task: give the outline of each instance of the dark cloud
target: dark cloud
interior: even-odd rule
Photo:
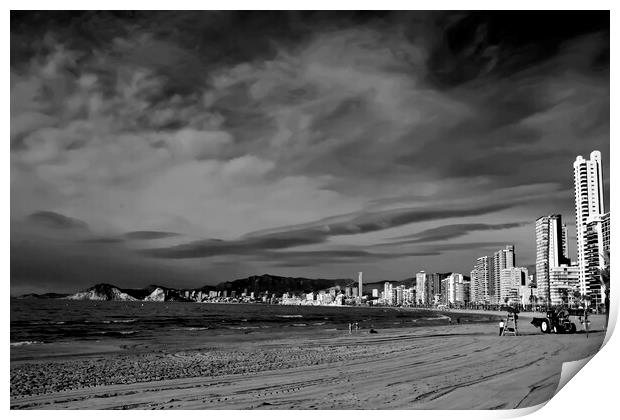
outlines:
[[[299,246],[321,244],[325,242],[332,236],[361,234],[378,231],[413,223],[425,221],[485,214],[509,208],[510,204],[496,204],[474,208],[466,208],[460,209],[406,208],[391,210],[338,216],[298,226],[285,227],[270,231],[253,232],[238,240],[227,241],[210,239],[162,248],[142,250],[143,255],[161,258],[195,258],[210,257],[220,255],[243,255],[257,253],[263,250],[290,248]]]
[[[134,232],[129,232],[123,235],[126,239],[141,240],[147,240],[167,238],[174,237],[180,234],[172,232],[148,231],[132,231]]]
[[[392,239],[400,239],[402,240],[391,244],[404,244],[408,243],[412,244],[438,241],[442,240],[446,240],[466,235],[472,232],[481,231],[488,231],[510,229],[529,225],[531,222],[511,222],[513,223],[493,224],[476,223],[466,224],[461,224],[447,225],[436,228],[429,229],[419,232],[407,235],[400,236]]]
[[[41,227],[64,230],[66,229],[75,230],[88,230],[88,225],[84,222],[78,219],[68,217],[61,214],[50,211],[39,211],[34,213],[33,213],[27,217],[27,222]]]

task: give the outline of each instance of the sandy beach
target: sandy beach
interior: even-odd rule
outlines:
[[[519,321],[520,337],[499,337],[496,323],[456,324],[428,327],[383,329],[372,335],[367,329],[349,335],[347,331],[299,331],[294,335],[284,332],[261,335],[223,336],[204,345],[194,340],[185,343],[181,340],[142,345],[122,341],[103,347],[90,344],[79,347],[50,346],[45,355],[29,356],[28,349],[11,352],[11,409],[401,409],[506,409],[532,406],[552,397],[559,381],[562,363],[587,357],[599,350],[604,337],[602,317],[593,317],[589,338],[583,332],[573,335],[543,335],[529,323],[531,314],[522,314]]]

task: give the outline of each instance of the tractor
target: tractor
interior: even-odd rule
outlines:
[[[576,326],[570,319],[570,315],[575,315],[578,313],[570,313],[573,312],[565,308],[561,308],[553,310],[547,310],[547,317],[541,318],[537,317],[533,318],[531,324],[540,329],[542,333],[563,333],[572,334],[576,332]]]

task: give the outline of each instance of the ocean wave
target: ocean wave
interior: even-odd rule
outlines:
[[[44,342],[38,341],[21,341],[19,342],[14,342],[10,343],[10,346],[19,346],[37,344],[41,344]]]
[[[296,324],[292,324],[292,326],[297,327],[303,327],[308,325],[304,323],[298,323]]]
[[[107,324],[112,323],[132,323],[137,321],[137,319],[118,319],[116,320],[105,320],[101,322]]]
[[[441,316],[431,317],[425,317],[413,319],[412,318],[411,322],[425,321],[429,321],[446,320],[450,319],[450,317],[443,315],[439,315]]]
[[[103,335],[115,336],[120,335],[130,335],[135,334],[139,331],[131,330],[126,330],[124,331],[98,331],[94,334]]]
[[[186,328],[182,328],[182,330],[191,331],[206,330],[210,328],[208,327],[188,327]]]
[[[303,315],[299,314],[294,314],[296,315],[276,315],[276,317],[283,318],[303,318]]]

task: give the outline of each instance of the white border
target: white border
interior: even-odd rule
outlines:
[[[577,376],[570,380],[562,390],[542,408],[505,411],[389,411],[384,414],[371,411],[339,411],[321,412],[319,416],[369,418],[386,415],[405,418],[464,419],[510,418],[531,413],[528,418],[535,419],[564,418],[568,419],[579,418],[593,419],[599,416],[611,416],[617,406],[617,388],[611,384],[620,376],[618,357],[620,353],[618,339],[612,335],[604,347]],[[429,10],[540,9],[597,9],[610,10],[617,2],[607,1],[566,1],[549,2],[525,0],[517,2],[471,1],[423,1],[411,2],[387,0],[377,1],[343,1],[337,2],[320,0],[309,2],[257,1],[213,2],[187,1],[166,2],[109,0],[105,2],[56,1],[52,3],[48,1],[8,2],[9,7],[17,10],[36,9],[78,9],[86,7],[93,9],[201,9],[206,8],[232,10],[292,9],[356,10],[390,9],[397,10]],[[240,411],[167,412],[114,412],[114,416],[138,418],[170,417],[179,418],[212,416],[227,419],[249,416],[261,418],[315,418],[317,413],[309,411]],[[10,213],[10,184],[9,146],[7,141],[2,149],[4,165],[2,183],[4,203],[1,207],[4,238],[1,255],[5,277],[5,295],[8,300],[10,285],[9,251]],[[40,411],[36,412],[10,411],[9,416],[28,418],[38,418],[42,416],[56,418],[80,418],[86,416],[95,419],[108,418],[111,413],[100,411],[58,412]],[[3,68],[5,75],[5,105],[4,114],[6,131],[10,126],[10,89],[7,80],[10,76],[10,66],[8,62]],[[611,138],[616,138],[617,130],[614,123],[614,98],[618,98],[618,82],[611,76]],[[4,394],[6,411],[10,407],[9,372],[9,346],[5,345],[5,390]],[[3,44],[3,55],[9,62],[10,52],[10,17],[8,9],[4,16],[5,40]],[[620,21],[612,9],[611,16],[611,45],[615,47],[617,39],[615,28]],[[9,336],[10,308],[5,304],[3,329],[5,338]],[[618,294],[612,294],[612,312],[610,323],[618,318]],[[617,77],[618,62],[617,55],[612,49],[611,58],[611,69]],[[618,147],[615,142],[611,142],[611,162],[617,157]],[[618,168],[611,164],[611,179],[619,179]],[[620,267],[618,254],[613,254],[612,262],[613,267]],[[612,188],[609,207],[616,207]]]

